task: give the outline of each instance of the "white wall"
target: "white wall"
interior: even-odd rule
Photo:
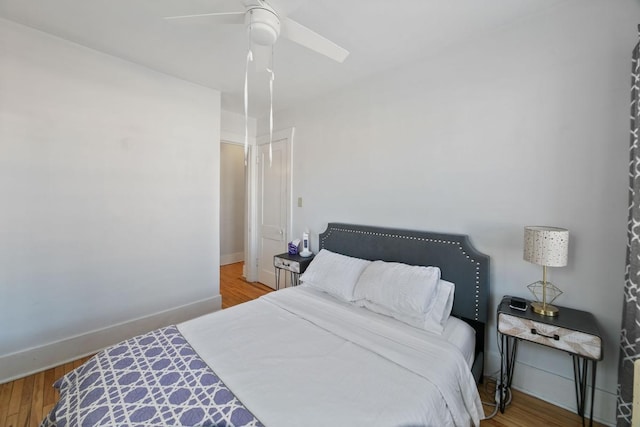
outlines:
[[[504,294],[528,296],[526,285],[541,278],[541,268],[522,260],[523,225],[551,225],[569,228],[571,234],[569,266],[550,270],[550,279],[565,291],[557,304],[592,311],[600,323],[605,344],[604,359],[598,369],[595,417],[610,423],[614,420],[618,345],[624,277],[627,205],[629,70],[640,6],[636,0],[574,0],[513,26],[473,39],[442,54],[383,75],[276,115],[276,128],[296,126],[293,196],[305,199],[303,208],[294,207],[294,236],[308,227],[314,232],[312,246],[317,247],[317,235],[329,222],[338,221],[470,234],[474,246],[491,256],[492,311]],[[520,346],[514,386],[565,407],[575,410],[571,357],[563,353],[526,343]],[[494,317],[489,324],[489,371],[499,367]],[[258,129],[266,129],[264,120]]]
[[[244,144],[245,130],[245,119],[244,115],[226,110],[222,110],[221,113],[220,132],[222,141],[231,142],[239,144]],[[254,145],[256,136],[257,122],[256,118],[252,117],[249,117],[248,124],[248,139],[249,145]]]
[[[219,213],[220,93],[167,76],[0,19],[0,271],[0,381],[68,359],[137,333],[219,308]]]

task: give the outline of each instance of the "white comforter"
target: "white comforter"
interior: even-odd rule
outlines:
[[[461,351],[444,339],[358,307],[339,302],[326,294],[302,286],[272,293],[253,301],[180,324],[178,328],[192,346],[251,412],[267,426],[283,427],[290,426],[459,426],[478,425],[484,413],[474,380]]]

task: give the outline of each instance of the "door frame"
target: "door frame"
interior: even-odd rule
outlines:
[[[259,149],[250,150],[247,175],[248,189],[247,194],[249,199],[247,205],[247,244],[245,247],[245,260],[244,271],[245,279],[249,282],[254,282],[258,280],[259,257],[259,228],[258,213],[259,169],[258,171]],[[288,182],[289,192],[286,231],[288,240],[292,234],[293,224],[292,218],[293,212],[293,167],[294,141],[295,128],[291,127],[273,132],[272,141],[287,139],[289,146],[289,177]],[[255,145],[269,144],[269,134],[258,136],[255,140]]]

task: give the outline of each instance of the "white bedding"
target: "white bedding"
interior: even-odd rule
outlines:
[[[459,348],[442,337],[458,337],[469,332],[454,320],[440,337],[348,303],[343,303],[317,290],[301,286],[275,292],[253,301],[180,324],[178,328],[192,346],[250,411],[267,426],[322,426],[335,425],[356,426],[477,425],[484,412],[469,368],[468,341],[465,356]]]
[[[455,317],[451,316],[448,320],[441,336],[460,350],[470,370],[475,358],[475,330],[467,323]]]

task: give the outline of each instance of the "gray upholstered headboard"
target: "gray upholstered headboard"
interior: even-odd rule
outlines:
[[[437,233],[338,223],[329,223],[325,232],[319,235],[319,247],[349,256],[371,260],[380,260],[405,263],[411,265],[436,266],[440,268],[442,278],[456,284],[454,303],[452,313],[459,317],[486,323],[488,316],[489,284],[489,257],[477,251],[471,244],[467,235]]]
[[[476,359],[472,370],[477,382],[481,379],[483,374],[483,359],[486,323],[488,318],[489,284],[489,257],[479,252],[471,245],[468,236],[464,235],[428,232],[339,223],[329,223],[325,232],[319,235],[319,248],[346,255],[363,259],[405,263],[410,265],[435,266],[440,268],[442,278],[455,284],[455,294],[452,314],[467,321],[476,331]]]

